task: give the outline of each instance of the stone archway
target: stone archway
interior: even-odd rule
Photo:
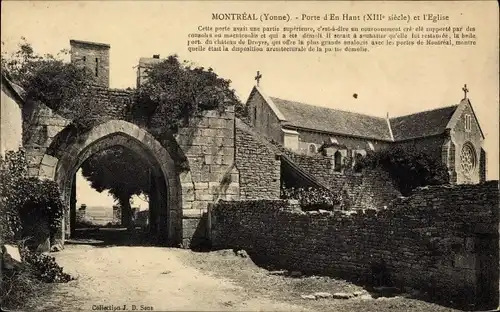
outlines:
[[[64,202],[69,209],[73,183],[75,174],[85,160],[94,153],[115,146],[120,145],[130,149],[135,152],[153,169],[157,187],[155,188],[156,204],[160,206],[155,209],[158,213],[159,234],[162,240],[170,245],[178,245],[182,239],[182,204],[180,179],[175,165],[174,158],[167,150],[176,150],[161,145],[150,133],[134,124],[121,120],[111,120],[93,128],[68,146],[48,148],[52,152],[44,154],[39,171],[39,177],[56,181],[59,185]],[[69,233],[70,217],[68,208],[59,237],[62,241]]]

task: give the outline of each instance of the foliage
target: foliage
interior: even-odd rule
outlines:
[[[430,185],[439,185],[449,183],[449,175],[446,166],[429,155],[414,148],[397,146],[393,146],[373,153],[369,153],[366,157],[360,160],[360,166],[364,167],[381,168],[387,171],[403,195],[408,196],[415,187]]]
[[[10,308],[14,309],[23,307],[28,299],[39,296],[43,288],[43,284],[36,276],[32,267],[30,266],[24,265],[11,270],[3,269],[0,275],[0,301],[2,304],[2,308]]]
[[[190,117],[195,116],[205,110],[216,110],[223,111],[227,106],[238,104],[239,113],[243,112],[242,106],[235,93],[230,87],[231,81],[220,77],[210,68],[197,67],[186,61],[180,62],[177,55],[172,55],[163,61],[153,65],[147,69],[148,80],[136,89],[136,101],[131,111],[137,118],[146,118],[150,127],[163,129],[167,128],[175,130],[180,126],[188,121]]]
[[[18,207],[18,203],[22,201],[24,195],[17,192],[18,188],[22,180],[26,178],[27,174],[26,156],[23,150],[16,151],[18,152],[8,151],[6,152],[4,158],[0,158],[0,223],[1,229],[0,234],[2,242],[13,242],[21,236],[22,227]]]
[[[46,221],[48,225],[49,235],[54,235],[60,225],[64,209],[64,206],[61,200],[58,186],[55,182],[46,180],[40,180],[34,177],[28,177],[27,172],[26,158],[23,149],[16,152],[10,151],[6,152],[5,158],[0,160],[0,176],[2,183],[0,184],[1,214],[0,218],[2,225],[2,239],[9,242],[15,241],[21,237],[33,236],[38,239],[38,231],[36,226],[42,221]]]
[[[341,202],[341,196],[335,194],[330,191],[325,189],[313,188],[312,187],[306,188],[284,188],[284,186],[281,190],[281,199],[293,199],[298,200],[301,207],[304,211],[323,209],[324,210],[333,210],[340,206]]]
[[[61,224],[61,220],[64,210],[64,205],[61,200],[58,185],[54,181],[42,180],[34,177],[23,179],[16,189],[16,193],[24,196],[19,202],[21,220],[24,226],[29,231],[25,231],[25,236],[30,235],[29,229],[33,229],[40,221],[46,221],[48,224],[51,236],[54,235]]]
[[[21,248],[21,254],[22,258],[28,265],[32,266],[36,277],[44,282],[49,283],[53,283],[68,282],[74,279],[68,274],[63,272],[63,268],[58,265],[55,261],[55,258],[41,253],[31,251],[27,248]]]
[[[92,98],[85,96],[95,82],[95,78],[87,68],[63,61],[63,56],[68,54],[68,50],[62,50],[55,56],[50,54],[38,55],[26,40],[22,38],[17,51],[9,55],[2,51],[2,72],[6,74],[8,78],[22,87],[24,91],[24,97],[27,102],[42,103],[63,116],[71,120],[76,127],[86,129],[96,122],[102,110],[102,106],[95,103]]]
[[[142,193],[149,193],[149,173],[147,169],[145,170],[144,161],[134,152],[122,146],[116,146],[97,153],[88,158],[81,166],[83,176],[90,182],[92,187],[99,192],[107,190],[117,199],[124,197],[130,198],[133,195],[138,195]]]
[[[87,180],[91,182],[91,186],[99,192],[106,190],[117,200],[122,208],[123,221],[126,223],[130,220],[131,215],[130,200],[133,195],[148,194],[150,190],[150,179],[149,172],[145,167],[144,161],[135,152],[121,146],[116,146],[111,148],[97,153],[88,158],[81,166],[83,175]]]

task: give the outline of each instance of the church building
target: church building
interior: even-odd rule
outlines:
[[[252,90],[246,103],[250,123],[259,133],[293,151],[302,154],[313,155],[320,152],[333,158],[336,171],[343,171],[347,162],[354,167],[355,161],[371,151],[376,151],[392,145],[411,146],[430,155],[447,166],[450,176],[450,182],[459,184],[478,183],[485,180],[486,174],[485,152],[483,148],[484,136],[470,101],[467,96],[467,87],[463,88],[465,96],[458,104],[398,117],[383,118],[296,102],[266,95],[258,83],[261,76],[258,72],[256,79],[257,83]]]

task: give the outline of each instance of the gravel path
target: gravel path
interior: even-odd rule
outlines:
[[[263,298],[252,298],[252,294],[224,278],[212,276],[209,272],[202,272],[184,263],[183,258],[192,251],[179,249],[148,247],[111,247],[103,248],[86,245],[67,245],[64,251],[54,254],[58,263],[64,267],[64,271],[77,278],[69,283],[56,285],[53,293],[39,301],[37,305],[32,308],[36,311],[121,311],[124,307],[133,312],[134,305],[137,311],[144,310],[164,311],[168,310],[227,311],[241,310],[252,311],[266,310],[281,311],[309,311],[303,307]]]
[[[347,300],[331,299],[306,300],[301,296],[321,292],[327,293],[365,291],[362,287],[340,280],[327,277],[305,277],[295,278],[272,274],[268,271],[255,265],[250,258],[237,256],[230,250],[217,251],[204,253],[172,248],[123,246],[103,247],[76,245],[67,245],[63,251],[53,254],[59,264],[63,266],[65,271],[78,279],[65,284],[55,284],[51,292],[35,299],[28,311],[124,311],[168,311],[340,311],[344,312],[365,311],[410,311],[414,312],[427,311],[457,311],[439,305],[402,297],[372,299],[365,290],[367,298],[356,298]]]

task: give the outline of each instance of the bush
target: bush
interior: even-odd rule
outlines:
[[[36,296],[40,296],[40,294],[45,288],[43,283],[58,283],[70,281],[74,279],[69,275],[63,272],[63,269],[56,263],[54,258],[40,253],[33,252],[23,246],[24,242],[19,242],[21,258],[23,262],[19,265],[15,265],[13,269],[4,267],[2,261],[2,274],[0,274],[0,300],[3,308],[21,308],[26,304],[27,300]]]
[[[33,272],[36,277],[40,280],[47,283],[55,283],[68,282],[74,279],[68,274],[63,272],[63,268],[58,265],[55,261],[55,258],[44,254],[30,251],[28,248],[21,248],[21,254],[22,258],[26,263],[33,268]]]
[[[302,209],[306,211],[323,209],[324,210],[333,210],[338,208],[341,204],[341,197],[335,194],[328,190],[310,187],[306,189],[304,188],[281,188],[281,199],[293,199],[298,200],[300,205]]]
[[[447,167],[439,161],[433,158],[429,155],[414,148],[405,148],[398,146],[391,146],[393,147],[368,154],[365,158],[361,160],[360,167],[382,168],[387,171],[402,195],[407,196],[411,194],[411,191],[417,187],[429,185],[439,185],[449,183],[449,176]]]
[[[12,243],[21,238],[22,227],[18,209],[23,200],[24,195],[17,192],[18,186],[27,175],[27,168],[25,154],[23,150],[20,150],[16,152],[10,151],[6,152],[4,158],[0,158],[0,224],[2,231],[0,231],[0,237],[3,242]]]
[[[43,283],[38,279],[37,279],[33,269],[31,266],[23,266],[10,270],[3,269],[0,275],[0,301],[2,304],[2,308],[19,308],[23,306],[29,298],[40,295],[40,291],[43,289]]]
[[[0,199],[0,223],[2,227],[1,236],[3,242],[15,242],[24,237],[33,237],[35,240],[54,235],[59,227],[64,210],[64,206],[61,199],[58,186],[55,182],[27,176],[27,168],[25,154],[23,150],[15,152],[11,151],[7,152],[4,159],[0,159]]]

